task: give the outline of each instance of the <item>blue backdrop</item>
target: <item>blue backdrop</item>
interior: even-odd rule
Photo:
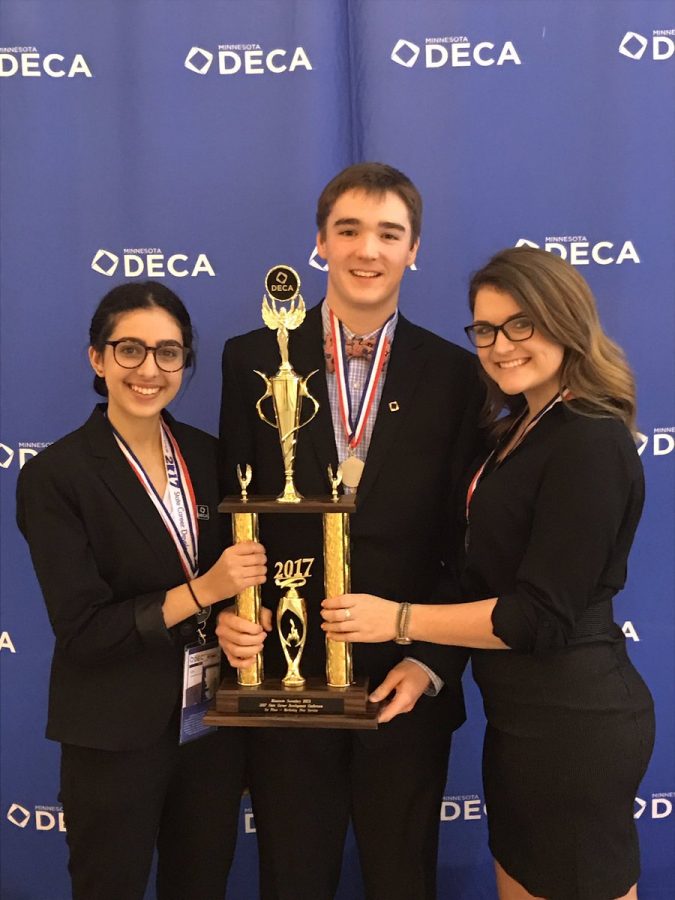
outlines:
[[[638,377],[641,454],[648,483],[647,506],[631,561],[629,583],[615,606],[633,658],[654,691],[659,729],[653,761],[635,804],[644,857],[641,898],[673,898],[675,891],[674,835],[673,466],[675,439],[673,348],[675,197],[675,6],[671,0],[88,0],[4,0],[0,9],[1,325],[0,467],[2,560],[0,639],[2,754],[0,824],[3,900],[64,900],[69,896],[62,818],[57,796],[58,748],[43,739],[52,636],[25,546],[14,526],[14,486],[24,460],[83,421],[94,402],[86,353],[88,321],[99,297],[125,278],[159,277],[184,297],[199,331],[199,368],[173,409],[180,418],[215,432],[219,391],[219,354],[226,337],[258,326],[264,275],[272,264],[287,262],[300,272],[307,302],[321,298],[325,278],[314,252],[314,203],[322,186],[342,167],[364,159],[381,159],[406,171],[420,187],[426,204],[418,268],[405,277],[401,303],[406,316],[461,343],[468,275],[498,249],[527,241],[568,257],[592,284],[607,331],[624,346]],[[441,819],[440,896],[474,900],[494,897],[479,770],[483,716],[475,689],[467,676],[470,718],[456,739]],[[251,811],[244,801],[239,846],[229,897],[255,897],[255,837]],[[362,896],[354,849],[349,845],[340,897]]]

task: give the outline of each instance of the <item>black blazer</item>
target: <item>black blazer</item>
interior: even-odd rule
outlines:
[[[455,599],[449,590],[438,589],[447,574],[461,529],[450,513],[458,500],[452,493],[463,471],[476,452],[478,413],[483,398],[474,356],[399,316],[377,417],[357,500],[357,511],[351,518],[352,591],[377,594],[394,600],[420,602]],[[265,389],[254,368],[274,375],[281,361],[274,331],[261,329],[228,341],[223,353],[223,390],[220,425],[224,480],[229,493],[237,494],[236,464],[253,465],[252,493],[277,495],[283,487],[283,465],[277,432],[258,418],[254,405]],[[296,371],[303,375],[318,369],[307,385],[321,405],[314,422],[299,432],[295,469],[296,488],[306,496],[330,494],[326,469],[338,461],[325,375],[321,306],[310,309],[303,325],[290,334],[289,357]],[[261,516],[261,539],[268,549],[268,581],[264,589],[264,603],[275,609],[281,591],[273,584],[274,562],[303,557],[315,557],[312,578],[302,590],[308,602],[310,624],[302,665],[304,674],[324,674],[325,652],[318,608],[323,594],[322,524],[319,516],[305,515],[283,516]],[[418,643],[405,648],[390,643],[354,645],[355,673],[369,675],[372,688],[407,654],[429,664],[445,681],[455,698],[452,714],[457,725],[464,719],[459,680],[468,654],[462,650]],[[268,639],[265,654],[266,671],[272,675],[285,671],[277,639]],[[389,407],[396,400],[398,411]]]
[[[110,750],[127,750],[147,747],[161,735],[179,704],[182,687],[182,647],[196,636],[192,617],[167,631],[160,608],[167,590],[186,581],[174,544],[149,497],[119,449],[101,403],[82,427],[51,445],[23,466],[17,485],[17,522],[27,541],[56,639],[51,673],[47,737],[65,743]],[[189,468],[197,503],[208,518],[199,521],[199,560],[202,573],[214,563],[224,546],[222,520],[218,515],[217,443],[210,435],[180,423],[164,413]],[[214,609],[208,623],[212,631],[217,613]]]

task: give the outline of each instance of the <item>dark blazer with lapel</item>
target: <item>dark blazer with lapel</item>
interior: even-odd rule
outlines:
[[[195,638],[194,618],[166,630],[160,607],[166,591],[186,580],[173,542],[147,494],[118,447],[101,404],[82,427],[48,447],[23,467],[17,485],[17,521],[28,543],[56,639],[51,673],[47,737],[61,742],[109,750],[126,750],[146,747],[162,734],[179,703],[182,685],[182,647]],[[164,413],[188,466],[198,504],[208,508],[209,519],[199,522],[199,560],[202,573],[214,563],[224,546],[222,522],[216,511],[219,497],[216,440],[205,433],[178,422]],[[215,609],[208,622],[212,630],[216,615]]]
[[[482,396],[474,356],[399,316],[379,409],[351,523],[352,591],[378,594],[399,601],[425,602],[456,599],[439,587],[448,573],[447,565],[460,531],[449,511],[455,508],[454,488],[476,451],[478,414]],[[254,470],[250,493],[277,495],[283,486],[283,465],[277,432],[258,418],[254,404],[264,391],[264,384],[254,369],[273,375],[280,363],[275,333],[265,328],[227,341],[223,356],[223,392],[221,412],[221,437],[224,479],[229,493],[238,493],[236,465],[250,463]],[[316,418],[299,433],[294,477],[298,490],[306,496],[328,494],[327,465],[337,466],[337,455],[325,375],[321,305],[309,310],[304,324],[290,334],[289,357],[295,370],[302,375],[318,369],[307,385],[321,405]],[[261,516],[261,539],[268,549],[268,582],[264,589],[264,604],[275,608],[280,592],[273,582],[276,561],[315,556],[312,578],[302,590],[308,601],[310,623],[302,666],[304,674],[323,674],[325,654],[318,607],[323,596],[322,524],[316,515],[284,516]],[[451,715],[457,724],[464,719],[459,679],[468,654],[461,650],[420,643],[405,648],[389,643],[354,645],[355,672],[369,675],[372,688],[407,654],[428,663],[447,683],[447,694],[455,695]],[[268,639],[265,651],[266,671],[274,675],[284,670],[277,639]],[[399,410],[389,408],[395,400]]]

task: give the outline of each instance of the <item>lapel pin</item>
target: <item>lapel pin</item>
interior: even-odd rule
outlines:
[[[389,409],[391,412],[395,412],[399,411],[399,405],[397,401],[391,401],[389,404]]]

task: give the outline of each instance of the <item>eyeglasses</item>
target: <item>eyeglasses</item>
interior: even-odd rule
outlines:
[[[481,321],[465,327],[464,331],[473,345],[478,348],[486,348],[492,346],[496,341],[497,335],[501,331],[509,341],[514,342],[524,341],[532,336],[535,326],[531,319],[521,314],[517,314],[509,318],[499,326],[491,323]]]
[[[136,340],[126,339],[104,342],[113,348],[114,359],[123,368],[132,369],[140,367],[146,359],[149,351],[153,354],[157,367],[164,372],[175,372],[181,370],[187,363],[191,354],[191,350],[179,344],[167,343],[152,347]]]

